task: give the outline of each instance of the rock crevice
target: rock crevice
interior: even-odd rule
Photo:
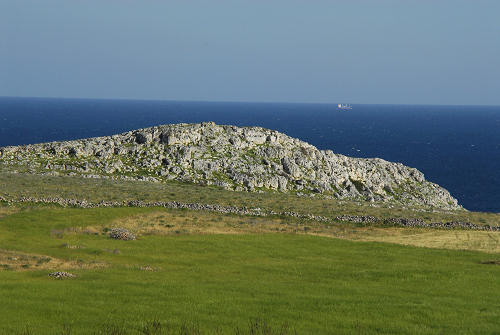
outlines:
[[[321,195],[334,198],[390,202],[413,206],[421,206],[445,209],[459,209],[457,202],[445,189],[436,184],[426,181],[423,174],[416,169],[377,158],[369,159],[347,157],[328,150],[320,150],[309,144],[276,131],[257,127],[238,127],[207,122],[198,124],[172,124],[136,130],[111,136],[69,141],[0,148],[0,165],[25,166],[35,173],[67,174],[95,178],[115,178],[147,180],[159,182],[173,180],[219,186],[227,189],[241,191],[268,191],[291,192],[301,195]]]

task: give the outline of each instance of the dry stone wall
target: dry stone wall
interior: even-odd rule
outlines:
[[[218,186],[231,190],[244,191],[267,191],[290,192],[307,196],[321,195],[332,198],[390,202],[412,206],[423,206],[450,210],[461,208],[447,190],[426,180],[421,172],[414,168],[376,158],[371,159],[353,158],[334,153],[330,150],[320,150],[309,144],[276,131],[257,127],[239,127],[208,122],[197,124],[172,124],[136,130],[112,136],[11,147],[0,148],[0,166],[22,166],[34,173],[79,175],[91,178],[114,178],[144,180],[159,182],[174,180]]]
[[[0,196],[0,201],[10,203],[26,203],[57,204],[64,207],[95,208],[104,207],[160,207],[174,209],[183,209],[199,211],[206,211],[215,212],[223,214],[233,214],[251,216],[259,216],[263,217],[272,216],[292,217],[302,219],[311,220],[327,224],[335,222],[345,222],[369,225],[383,225],[418,228],[457,229],[492,231],[500,231],[500,226],[484,225],[479,225],[468,222],[450,221],[452,222],[434,222],[426,223],[424,220],[416,218],[379,218],[372,216],[361,216],[344,214],[333,217],[329,217],[317,215],[300,213],[292,211],[282,211],[282,212],[257,208],[226,206],[214,204],[192,203],[186,203],[174,201],[164,202],[124,201],[103,201],[95,203],[84,200],[57,198],[44,198],[22,197],[15,199],[10,199]],[[116,237],[122,239],[134,239],[135,237],[129,233],[119,229],[111,233]]]

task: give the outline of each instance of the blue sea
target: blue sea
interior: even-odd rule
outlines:
[[[461,205],[470,210],[500,212],[500,106],[444,106],[410,105],[353,105],[353,110],[339,111],[336,105],[326,104],[249,103],[110,100],[34,98],[8,98],[0,98],[0,146],[15,145],[110,135],[133,129],[169,123],[212,121],[221,124],[231,124],[241,126],[259,126],[275,129],[308,142],[322,149],[330,149],[337,153],[355,157],[377,157],[415,167],[424,173],[427,179],[448,189]]]

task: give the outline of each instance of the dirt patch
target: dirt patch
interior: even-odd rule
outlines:
[[[479,263],[483,264],[496,265],[500,265],[500,260],[490,260],[481,262]]]
[[[91,263],[68,261],[48,256],[43,255],[29,254],[11,251],[0,250],[0,270],[10,270],[17,271],[38,270],[71,269],[82,269],[99,268],[107,266],[103,263],[96,263],[98,262]]]
[[[130,231],[139,238],[146,235],[168,235],[191,234],[236,234],[247,233],[284,232],[295,232],[298,228],[292,224],[292,220],[284,220],[280,218],[242,216],[234,215],[228,215],[206,212],[188,212],[180,210],[170,210],[166,211],[161,211],[121,218],[112,222],[108,226],[100,227],[93,226],[77,229],[70,228],[67,232],[86,234],[90,231],[94,232],[99,231],[99,235],[106,235],[113,229],[118,227]]]
[[[417,228],[412,229],[404,228],[374,228],[370,229],[359,229],[356,233],[347,234],[346,238],[354,240],[387,242],[420,247],[437,248],[460,250],[473,250],[490,253],[500,253],[500,233],[496,232],[456,230],[445,231],[443,230],[421,229]]]

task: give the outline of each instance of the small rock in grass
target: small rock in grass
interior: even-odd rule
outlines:
[[[57,272],[50,273],[49,276],[55,279],[63,279],[72,278],[76,276],[70,273],[66,272],[57,271]]]
[[[112,228],[109,233],[110,238],[114,239],[125,240],[134,240],[136,239],[135,235],[131,232],[125,229],[121,228]]]
[[[152,267],[147,265],[146,266],[142,266],[138,268],[142,271],[150,271],[152,272],[156,270]]]

